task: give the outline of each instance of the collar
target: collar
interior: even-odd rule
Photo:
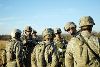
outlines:
[[[89,39],[91,35],[91,33],[87,31],[82,31],[81,34],[84,38],[88,38]]]

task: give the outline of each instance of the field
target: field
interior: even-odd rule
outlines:
[[[6,41],[0,40],[0,67],[1,67],[2,63],[1,58],[2,49],[5,49],[6,45],[8,42],[9,41]]]

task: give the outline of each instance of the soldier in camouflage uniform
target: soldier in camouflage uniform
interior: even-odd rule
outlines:
[[[48,28],[44,30],[42,36],[43,34],[44,41],[41,42],[37,45],[35,47],[32,53],[31,58],[31,66],[34,67],[57,67],[58,61],[56,47],[54,44],[53,40],[54,32],[51,28]]]
[[[54,30],[55,38],[54,36],[54,41],[57,42],[59,41],[64,43],[67,44],[67,42],[64,38],[64,36],[63,38],[61,34],[62,32],[60,28],[55,28]]]
[[[12,39],[10,40],[9,44],[6,45],[6,50],[7,54],[6,52],[7,63],[7,67],[24,67],[21,65],[23,65],[22,61],[23,63],[22,58],[22,49],[21,51],[22,47],[22,43],[20,38],[21,36],[21,31],[18,29],[14,29],[16,30],[12,31],[11,35]]]
[[[57,54],[59,60],[58,67],[64,67],[65,66],[64,62],[65,56],[65,52],[67,44],[67,41],[65,40],[64,39],[61,35],[62,32],[60,28],[55,28],[54,30],[55,36],[54,41],[57,48],[57,52],[58,56]]]
[[[40,40],[37,34],[37,31],[33,29],[32,33],[32,37],[36,42],[37,44]]]
[[[26,26],[24,32],[24,33],[21,38],[23,43],[24,49],[23,47],[25,57],[24,60],[25,67],[30,67],[31,65],[31,54],[33,50],[34,46],[35,48],[36,43],[34,39],[32,37],[32,27],[30,26]]]
[[[65,66],[68,67],[100,67],[100,39],[92,34],[91,35],[93,25],[95,25],[93,18],[89,16],[85,16],[81,18],[80,17],[80,21],[79,25],[80,23],[80,27],[81,31],[80,34],[75,37],[72,38],[68,44],[65,55]]]
[[[68,32],[72,37],[76,36],[78,33],[76,29],[76,24],[73,22],[67,22],[64,27],[64,30]]]
[[[1,49],[2,53],[1,55],[2,59],[1,57],[2,63],[2,67],[6,67],[7,62],[6,55],[6,49]]]

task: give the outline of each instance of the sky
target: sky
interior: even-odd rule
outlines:
[[[93,28],[93,31],[100,32],[100,17],[99,19],[100,15],[100,0],[0,0],[0,34],[10,34],[11,31],[16,28],[20,29],[22,31],[24,30],[25,26],[30,26],[34,29],[37,30],[38,33],[36,34],[41,34],[44,29],[47,28],[61,28],[63,33],[65,33],[64,28],[64,26],[67,22],[72,21],[76,23],[78,29],[79,27],[79,21],[80,17],[85,16],[90,16],[94,19],[95,25]]]

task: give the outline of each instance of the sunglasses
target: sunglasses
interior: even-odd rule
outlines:
[[[65,31],[69,31],[74,29],[76,27],[72,27],[68,29]]]

